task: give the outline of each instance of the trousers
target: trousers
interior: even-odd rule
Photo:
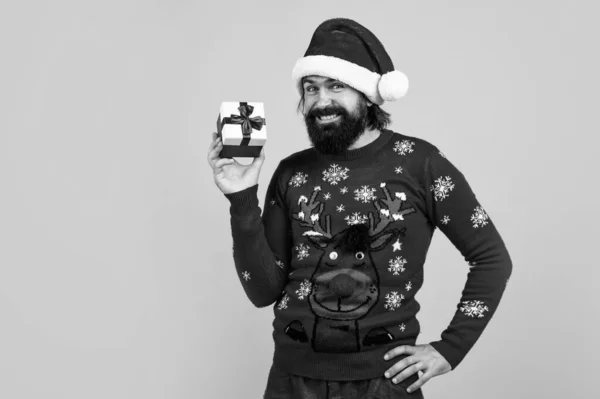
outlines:
[[[409,393],[405,390],[418,379],[418,373],[414,374],[397,384],[384,376],[373,379],[349,381],[332,381],[316,379],[286,373],[273,364],[270,370],[263,399],[376,399],[403,398],[424,399],[422,388]]]

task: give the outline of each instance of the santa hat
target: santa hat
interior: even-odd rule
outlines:
[[[345,83],[366,95],[371,102],[380,105],[387,101],[394,101],[403,97],[408,89],[408,80],[405,74],[400,71],[395,70],[391,59],[382,44],[371,31],[354,21],[346,18],[336,18],[325,21],[318,26],[313,35],[308,48],[302,58],[298,59],[293,68],[292,75],[296,88],[302,96],[302,78],[311,75],[318,75],[338,80]]]

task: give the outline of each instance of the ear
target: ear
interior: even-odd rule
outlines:
[[[388,231],[384,231],[372,237],[370,244],[370,251],[378,251],[382,249],[387,246],[392,239],[396,236],[397,230],[390,230]]]
[[[327,247],[330,241],[330,239],[321,235],[309,235],[307,236],[310,242],[318,249],[323,249]]]

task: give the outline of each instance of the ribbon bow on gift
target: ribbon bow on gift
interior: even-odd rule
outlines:
[[[254,107],[249,105],[245,102],[241,102],[238,108],[240,115],[235,115],[233,114],[229,117],[224,118],[224,124],[241,124],[242,132],[245,137],[250,135],[253,129],[261,130],[265,122],[264,118],[258,116],[251,118],[250,117],[253,111]]]

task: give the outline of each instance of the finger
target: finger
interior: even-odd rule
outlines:
[[[263,147],[260,152],[259,156],[254,158],[253,162],[252,163],[260,167],[264,162],[265,158],[264,151],[264,147]]]
[[[214,154],[213,152],[218,143],[214,141],[212,142],[211,142],[208,148],[207,155],[207,159],[209,162],[210,163],[212,158],[214,158]]]
[[[418,363],[420,359],[418,359],[413,356],[409,356],[401,360],[396,363],[390,368],[384,374],[386,378],[392,378],[400,373],[410,369],[414,364]],[[409,376],[412,372],[408,374]]]
[[[412,375],[419,372],[424,365],[424,363],[422,362],[417,362],[406,368],[392,379],[392,382],[396,384],[401,382]]]
[[[401,354],[409,354],[411,355],[416,353],[416,347],[409,345],[403,345],[396,347],[389,351],[384,355],[384,360],[388,360]]]
[[[416,381],[407,388],[407,392],[411,392],[415,391],[419,389],[434,376],[436,375],[428,370],[427,372],[423,373],[423,375]]]
[[[234,159],[230,158],[220,158],[220,159],[216,161],[214,165],[214,169],[216,173],[220,172],[223,167],[223,166],[234,163],[235,162]]]
[[[220,137],[217,137],[215,132],[214,134],[213,132],[213,139],[210,144],[209,147],[208,152],[209,152],[221,141]]]
[[[218,142],[214,148],[212,148],[207,157],[209,162],[213,168],[214,168],[215,161],[216,163],[220,158],[219,153],[220,153],[223,147],[222,142]]]
[[[213,146],[219,141],[221,141],[221,136],[220,138],[216,132],[213,132],[212,135],[211,145],[213,145]]]

